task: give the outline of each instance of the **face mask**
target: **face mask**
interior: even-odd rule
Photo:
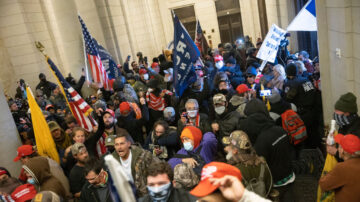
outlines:
[[[154,91],[154,89],[150,88],[148,88],[148,92],[150,92],[150,93]]]
[[[149,75],[147,74],[143,74],[143,78],[145,81],[149,79]]]
[[[215,65],[217,69],[221,69],[223,66],[223,61],[219,61],[215,63]]]
[[[220,93],[224,95],[227,95],[228,94],[228,90],[226,89],[223,89],[219,90]]]
[[[226,108],[224,107],[226,106],[222,106],[218,107],[215,107],[215,112],[219,115],[223,114]]]
[[[229,151],[226,156],[226,160],[230,161],[229,160],[233,157],[233,155],[232,151]]]
[[[152,201],[159,202],[165,202],[167,201],[169,196],[170,196],[171,183],[169,182],[170,183],[161,186],[155,187],[151,186],[147,186],[147,188],[149,192],[149,194],[152,199]]]
[[[191,118],[195,118],[198,112],[197,110],[190,110],[188,111],[187,112],[189,117]]]
[[[343,114],[341,115],[334,113],[334,118],[337,124],[342,127],[343,126],[349,125],[350,124],[357,118],[357,114],[351,114],[348,116],[343,115]]]
[[[36,183],[35,179],[33,178],[29,178],[28,180],[27,178],[27,183],[35,185]]]
[[[184,144],[183,142],[184,148],[186,151],[192,151],[193,149],[193,144],[192,146],[191,142],[185,142]]]

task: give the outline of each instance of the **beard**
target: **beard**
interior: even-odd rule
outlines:
[[[114,122],[113,122],[109,124],[105,123],[105,129],[110,129],[114,126]]]
[[[89,160],[89,158],[85,158],[87,159],[79,160],[77,161],[82,164],[86,164]]]

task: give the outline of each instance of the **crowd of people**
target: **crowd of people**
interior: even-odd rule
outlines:
[[[359,160],[360,144],[360,123],[355,96],[351,93],[343,94],[335,104],[334,117],[339,127],[334,144],[323,147],[324,130],[322,109],[319,59],[310,60],[308,52],[303,51],[280,58],[282,62],[268,63],[260,70],[261,62],[256,56],[262,41],[260,39],[255,46],[248,39],[245,46],[234,43],[219,44],[217,48],[203,55],[201,62],[194,66],[197,78],[180,97],[175,96],[174,67],[171,51],[165,51],[149,63],[140,51],[132,63],[128,57],[124,64],[118,66],[122,75],[114,80],[111,91],[107,91],[99,84],[91,84],[95,93],[85,98],[86,102],[93,108],[92,117],[98,123],[91,132],[81,128],[69,109],[59,86],[47,80],[43,72],[39,76],[40,82],[36,87],[36,100],[46,119],[60,158],[60,164],[48,157],[38,155],[27,99],[24,80],[19,81],[15,98],[8,97],[8,103],[23,145],[18,148],[13,160],[22,163],[21,173],[11,173],[4,167],[0,167],[0,193],[3,200],[63,201],[110,202],[114,201],[111,190],[108,169],[104,162],[104,156],[110,154],[120,163],[138,201],[270,201],[296,201],[293,185],[298,174],[314,172],[315,162],[304,161],[301,154],[304,150],[321,151],[336,156],[339,162],[335,169],[320,179],[319,184],[324,191],[335,191],[336,201],[360,201],[360,174]],[[85,78],[84,71],[78,81],[70,75],[65,80],[80,94]]]

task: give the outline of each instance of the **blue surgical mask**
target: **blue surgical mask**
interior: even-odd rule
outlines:
[[[184,149],[187,151],[192,151],[193,149],[193,144],[192,146],[191,142],[184,142],[183,145],[184,145]]]
[[[28,180],[27,178],[27,183],[35,185],[36,183],[35,179],[33,178],[29,178]]]
[[[166,202],[168,199],[170,195],[171,191],[171,184],[169,181],[169,183],[164,185],[155,187],[151,186],[147,186],[147,188],[149,192],[150,198],[151,196],[152,201],[157,202]]]

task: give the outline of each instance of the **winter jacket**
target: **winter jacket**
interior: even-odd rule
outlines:
[[[227,77],[229,77],[231,85],[235,88],[239,85],[245,82],[245,80],[242,74],[242,72],[239,65],[237,65],[233,68],[227,67],[228,66],[224,66],[218,71],[223,72],[227,72],[231,74]]]
[[[147,106],[145,105],[147,104],[139,106],[141,107],[141,112],[142,118],[140,119],[136,119],[136,116],[134,111],[132,110],[129,115],[125,117],[123,116],[118,117],[118,119],[117,126],[126,129],[130,134],[134,140],[136,142],[140,142],[138,143],[143,144],[144,142],[142,128],[149,120],[149,112]]]
[[[144,145],[144,149],[149,150],[155,156],[157,155],[153,152],[154,148],[154,145],[159,145],[161,150],[163,150],[163,153],[158,156],[157,157],[161,159],[167,160],[171,158],[176,152],[180,147],[180,140],[178,135],[177,134],[176,130],[171,129],[167,130],[164,135],[163,133],[160,137],[156,138],[155,131],[153,130],[147,137]]]
[[[59,180],[54,176],[50,173],[50,168],[48,160],[44,157],[38,156],[39,157],[34,157],[28,160],[28,162],[23,165],[24,170],[28,172],[35,180],[35,181],[38,186],[38,192],[43,191],[52,191],[56,193],[58,195],[63,198],[66,198],[66,193],[65,189]]]
[[[110,189],[107,183],[108,188],[108,192],[106,196],[106,200],[103,200],[99,199],[99,196],[97,190],[96,190],[97,188],[92,185],[91,185],[87,180],[83,187],[81,191],[80,200],[80,202],[113,202],[110,192]]]
[[[36,90],[37,89],[43,90],[42,91],[46,96],[48,99],[51,95],[51,92],[55,89],[57,85],[51,82],[46,80],[47,81],[40,81],[40,83],[36,86]]]
[[[235,110],[239,113],[241,118],[244,118],[245,117],[244,110],[246,106],[246,104],[248,100],[244,97],[242,97],[238,95],[234,95],[230,100],[231,105],[237,109]]]
[[[195,152],[200,148],[201,148],[200,155],[205,162],[205,163],[209,163],[214,160],[214,158],[217,152],[217,144],[218,142],[214,134],[210,132],[203,134],[202,140],[199,146],[192,151]],[[171,158],[168,162],[174,170],[174,168],[175,166],[182,163],[182,159],[178,158]],[[183,148],[182,148],[176,153],[178,154],[182,154],[187,155],[187,151]]]
[[[211,129],[211,128],[209,120],[207,115],[202,113],[199,113],[199,124],[197,125],[193,125],[199,128],[201,130],[202,134],[213,131]],[[181,133],[185,126],[181,120],[178,120],[177,131],[178,134],[182,134]],[[195,124],[197,124],[196,122]]]
[[[360,139],[360,117],[356,117],[358,118],[351,123],[351,124],[343,126],[339,128],[338,133],[343,134],[353,134],[359,137]]]
[[[131,148],[132,157],[131,161],[131,165],[132,175],[136,189],[136,195],[137,197],[141,197],[147,194],[146,180],[146,173],[147,169],[151,163],[160,161],[159,160],[159,159],[153,156],[152,153],[139,147],[132,145]],[[116,151],[115,150],[112,154],[114,158],[120,162],[121,165],[120,157]]]
[[[298,109],[298,111],[301,115],[301,113],[304,109],[310,110],[314,108],[316,93],[315,88],[311,82],[305,78],[301,77],[297,77],[291,80],[287,80],[284,85],[285,100],[291,103],[294,103]]]
[[[133,87],[134,91],[138,94],[136,95],[139,95],[139,92],[143,92],[146,93],[148,89],[148,88],[144,82],[140,80],[136,81]]]
[[[293,173],[291,165],[291,161],[290,154],[293,148],[291,147],[288,135],[281,126],[276,126],[274,122],[270,117],[265,105],[262,101],[258,99],[254,99],[247,103],[245,110],[245,113],[248,117],[240,122],[240,129],[247,133],[251,142],[254,146],[255,151],[259,156],[263,156],[268,164],[272,174],[273,178],[274,184],[279,181],[289,176]]]
[[[215,120],[214,121],[219,124],[219,138],[221,138],[225,136],[230,136],[230,135],[233,131],[237,130],[239,125],[240,115],[237,111],[229,111],[229,110],[220,115],[216,114],[215,116]]]
[[[168,202],[193,202],[197,201],[196,197],[193,196],[186,191],[182,189],[172,188],[171,191],[170,195],[167,201]],[[148,194],[143,197],[139,199],[139,202],[153,202],[149,194]]]
[[[60,93],[56,95],[52,94],[49,99],[52,104],[58,109],[62,109],[62,110],[66,108],[67,102],[66,104],[66,100],[63,94],[59,92]]]
[[[360,168],[359,166],[360,162],[360,158],[352,158],[340,163],[339,163],[328,173],[319,180],[319,185],[323,191],[335,191],[335,201],[357,202],[360,201],[360,191],[359,193],[360,185]]]

